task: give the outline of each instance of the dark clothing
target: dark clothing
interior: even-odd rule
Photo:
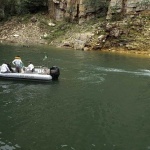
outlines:
[[[11,72],[15,72],[14,71],[11,66],[10,64],[7,64],[8,67]]]
[[[10,64],[7,64],[8,67],[11,72],[15,72],[14,71],[11,66]]]
[[[21,67],[17,66],[16,67],[16,71],[17,73],[21,73]]]

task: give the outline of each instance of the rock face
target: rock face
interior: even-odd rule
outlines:
[[[120,1],[116,0],[111,0],[109,7],[109,9],[107,15],[107,19],[111,19],[114,14],[120,13],[121,14],[122,12],[122,15],[134,14],[140,11],[146,10],[150,10],[150,0],[118,0]]]
[[[81,23],[85,21],[95,17],[98,13],[100,15],[102,13],[107,12],[108,4],[107,6],[109,0],[96,0],[94,3],[93,0],[49,0],[49,13],[52,18],[58,21],[66,20],[71,21],[79,21],[77,22]]]
[[[71,21],[77,21],[79,24],[86,21],[91,19],[98,15],[102,15],[103,13],[107,13],[107,19],[111,19],[113,15],[117,13],[126,14],[138,12],[144,10],[150,10],[150,0],[94,0],[96,1],[92,0],[49,0],[49,10],[50,16],[54,19],[58,21],[66,20]]]
[[[71,36],[73,37],[69,37],[71,38],[62,42],[62,46],[71,47],[77,50],[84,50],[85,46],[86,48],[88,44],[91,40],[94,34],[90,32],[86,32],[82,33],[77,33],[73,35]]]

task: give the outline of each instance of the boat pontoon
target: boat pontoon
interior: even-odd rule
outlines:
[[[24,80],[32,80],[45,81],[58,80],[59,74],[60,76],[60,71],[58,67],[54,66],[50,68],[42,67],[35,67],[34,72],[24,71],[23,71],[20,73],[15,73],[17,72],[11,73],[1,73],[0,71],[0,78],[6,79],[10,79],[15,80],[13,79]],[[0,69],[1,71],[1,67],[0,65]],[[13,69],[14,71],[14,68]]]

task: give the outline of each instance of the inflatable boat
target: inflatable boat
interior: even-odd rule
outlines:
[[[45,81],[58,80],[59,74],[60,76],[60,71],[58,67],[56,66],[54,66],[50,68],[42,67],[35,67],[34,72],[23,71],[23,69],[21,73],[12,72],[14,73],[1,73],[0,71],[0,78],[4,79],[19,80],[24,80]],[[15,70],[14,67],[13,70]],[[1,70],[1,65],[0,68]]]

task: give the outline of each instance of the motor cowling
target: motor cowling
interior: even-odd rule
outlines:
[[[50,68],[50,75],[52,76],[52,80],[58,80],[59,74],[60,76],[60,71],[58,67],[56,66],[54,66]]]

